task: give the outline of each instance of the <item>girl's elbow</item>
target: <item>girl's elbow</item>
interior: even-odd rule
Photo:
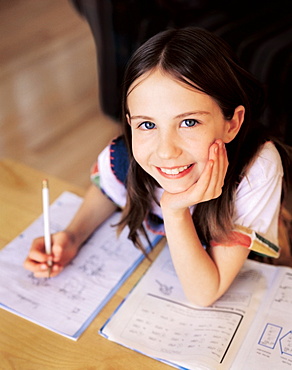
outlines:
[[[205,290],[193,289],[190,291],[185,291],[185,295],[188,301],[192,304],[203,307],[209,307],[213,305],[225,292],[225,289],[220,289],[220,287],[216,287],[218,288],[212,289],[210,288]]]
[[[186,296],[187,300],[192,304],[196,305],[197,306],[204,307],[206,308],[211,306],[215,303],[218,298],[217,296],[197,296],[196,294],[195,298],[192,294]]]

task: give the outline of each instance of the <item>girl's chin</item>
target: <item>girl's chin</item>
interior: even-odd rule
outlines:
[[[170,186],[169,184],[166,184],[162,182],[159,182],[160,186],[162,187],[164,191],[166,191],[171,194],[177,194],[182,193],[188,190],[193,184],[187,184],[183,186],[182,185],[178,186],[179,185],[174,185],[174,184]]]

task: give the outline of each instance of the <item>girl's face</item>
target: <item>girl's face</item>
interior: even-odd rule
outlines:
[[[157,181],[163,189],[171,193],[177,193],[185,191],[198,180],[209,158],[209,147],[217,139],[221,139],[225,142],[231,141],[229,133],[230,129],[229,121],[225,120],[219,106],[211,97],[172,78],[168,75],[156,70],[148,74],[143,75],[133,83],[129,90],[127,102],[129,111],[128,119],[132,133],[132,147],[134,157],[141,167]]]

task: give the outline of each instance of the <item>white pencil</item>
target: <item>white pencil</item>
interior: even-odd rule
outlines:
[[[51,255],[52,251],[51,238],[50,227],[49,204],[49,191],[48,180],[44,179],[42,183],[42,190],[43,210],[44,231],[45,246],[45,250],[47,255]],[[49,277],[50,277],[52,266],[52,260],[48,261],[48,273]]]

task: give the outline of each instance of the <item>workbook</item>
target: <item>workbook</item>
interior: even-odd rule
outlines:
[[[210,307],[203,308],[189,303],[185,297],[173,266],[167,244],[144,276],[101,329],[100,334],[110,340],[169,365],[182,369],[214,369],[235,370],[292,369],[292,268],[272,266],[250,260],[246,261],[235,281],[225,294]],[[195,290],[196,283],[192,282]]]
[[[28,254],[33,239],[43,235],[43,217],[41,216],[16,238],[0,251],[0,307],[55,332],[74,340],[76,340],[122,284],[144,258],[143,252],[134,247],[132,242],[127,239],[127,228],[123,231],[118,239],[114,225],[120,220],[120,213],[117,212],[97,229],[95,233],[85,243],[77,256],[57,277],[49,278],[37,278],[29,271],[23,268],[23,263]],[[68,224],[81,204],[82,198],[65,191],[50,207],[51,231],[53,233],[64,229]],[[156,244],[161,237],[149,232],[148,235],[152,245]],[[146,249],[150,249],[146,238],[140,237]]]

